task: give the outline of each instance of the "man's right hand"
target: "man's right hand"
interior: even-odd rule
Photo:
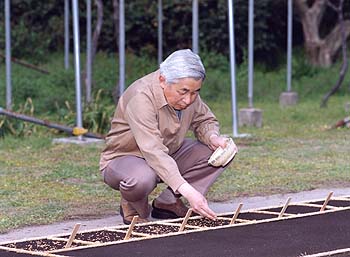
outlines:
[[[208,218],[213,220],[217,218],[215,213],[209,208],[206,198],[199,192],[188,183],[184,183],[179,187],[177,191],[188,200],[194,212]]]

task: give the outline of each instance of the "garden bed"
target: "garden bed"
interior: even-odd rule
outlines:
[[[85,257],[114,256],[117,252],[119,256],[127,257],[148,256],[156,257],[171,256],[201,257],[212,256],[258,257],[265,256],[273,257],[306,256],[350,256],[350,240],[350,196],[348,197],[334,198],[327,202],[320,200],[290,204],[286,206],[277,206],[245,211],[240,213],[234,223],[230,224],[235,213],[227,213],[219,214],[217,220],[213,221],[199,217],[190,217],[187,221],[183,231],[179,231],[183,219],[166,220],[140,224],[133,227],[129,239],[124,239],[130,226],[121,226],[78,232],[70,248],[65,248],[69,234],[51,236],[43,238],[29,239],[19,241],[0,243],[0,256],[5,257],[30,256],[50,256],[54,257],[69,256]]]

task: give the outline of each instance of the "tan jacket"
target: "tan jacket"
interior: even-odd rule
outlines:
[[[208,144],[210,135],[215,134],[219,134],[219,125],[216,118],[199,96],[196,99],[193,104],[182,111],[180,121],[173,107],[168,105],[162,89],[159,83],[159,70],[156,71],[147,75],[136,81],[127,89],[119,100],[118,105],[111,123],[111,128],[106,138],[106,146],[101,155],[100,164],[100,170],[104,170],[111,160],[119,156],[132,155],[144,158],[150,167],[152,167],[160,178],[175,191],[185,182],[184,178],[181,176],[176,163],[170,155],[177,151],[182,144],[188,130],[192,130],[199,141]]]

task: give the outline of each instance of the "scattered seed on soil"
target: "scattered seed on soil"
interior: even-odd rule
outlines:
[[[247,213],[240,213],[238,217],[238,219],[251,220],[263,220],[267,219],[276,218],[278,217],[278,215],[259,213],[249,212]],[[219,216],[222,217],[231,218],[234,216],[231,214],[229,215]],[[238,223],[238,221],[235,222]]]
[[[80,233],[75,236],[75,239],[84,241],[95,242],[102,242],[102,243],[106,242],[119,241],[124,239],[126,233],[114,231],[110,231],[103,230],[99,231],[94,231],[90,232]],[[139,236],[131,235],[131,239],[133,237],[141,237]],[[66,236],[62,238],[67,238],[70,236]]]
[[[65,246],[67,242],[63,241],[54,240],[46,239],[41,239],[39,240],[35,240],[20,242],[12,243],[4,245],[3,246],[11,248],[21,249],[31,251],[50,251],[54,250],[63,249]],[[71,247],[76,247],[81,245],[82,244],[72,243]]]
[[[199,219],[194,219],[188,220],[187,225],[197,226],[202,227],[215,227],[219,226],[228,225],[230,222],[230,220],[223,220],[219,219],[213,220],[206,218],[201,218]]]
[[[179,226],[175,226],[159,224],[153,224],[151,225],[136,226],[133,228],[133,232],[135,232],[153,235],[165,234],[174,232],[178,232],[180,227]],[[186,228],[187,230],[189,229],[187,228]]]

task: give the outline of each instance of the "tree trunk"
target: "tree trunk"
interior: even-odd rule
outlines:
[[[95,0],[95,3],[97,7],[97,20],[95,30],[93,34],[92,45],[92,64],[95,57],[97,51],[98,45],[98,40],[101,33],[103,22],[103,4],[102,0]]]
[[[295,0],[295,4],[301,19],[303,29],[304,37],[304,44],[306,56],[310,64],[316,66],[325,67],[329,67],[333,62],[340,47],[341,47],[342,43],[340,27],[339,23],[335,26],[333,30],[325,37],[322,40],[319,35],[319,27],[327,5],[327,0],[315,0],[309,8],[307,0]],[[344,31],[346,38],[350,35],[350,21],[347,19],[344,23]]]
[[[337,11],[338,15],[339,26],[338,27],[340,35],[341,35],[340,42],[342,49],[342,53],[343,61],[338,80],[337,81],[330,91],[324,96],[321,102],[321,107],[326,107],[329,97],[339,90],[344,80],[346,73],[348,69],[347,50],[346,41],[345,26],[343,18],[343,1],[345,0],[340,0],[339,5],[338,7],[334,6],[331,2],[328,3],[333,9]]]
[[[97,50],[98,44],[98,40],[101,32],[103,21],[103,5],[102,0],[95,0],[95,3],[97,7],[97,19],[96,26],[94,31],[92,40],[91,45],[91,67],[93,67],[94,60]],[[92,102],[91,95],[91,88],[93,84],[91,80],[91,85],[88,84],[87,71],[88,59],[86,59],[86,65],[85,69],[82,73],[82,77],[83,77],[85,83],[86,97],[86,101],[88,104]]]

